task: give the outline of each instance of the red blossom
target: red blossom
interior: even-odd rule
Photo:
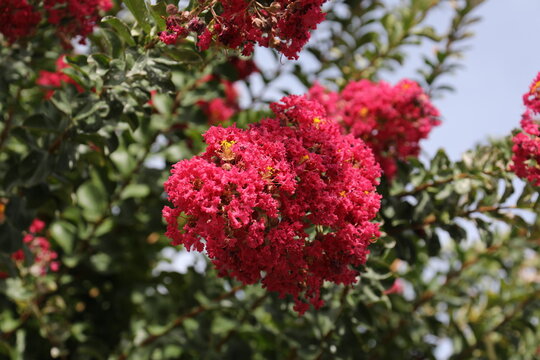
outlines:
[[[20,38],[21,38],[31,35],[35,30],[41,19],[40,13],[33,8],[26,0],[2,0],[0,3],[0,31],[7,39],[11,44]]]
[[[84,44],[88,35],[92,32],[94,27],[100,19],[100,11],[107,11],[112,8],[112,4],[110,0],[45,0],[43,5],[47,15],[47,21],[56,27],[58,33],[63,37],[70,38],[80,37],[80,43]]]
[[[79,93],[84,92],[84,89],[76,82],[67,75],[61,71],[69,66],[64,60],[64,54],[57,59],[56,64],[56,72],[51,72],[42,70],[39,72],[39,76],[36,83],[46,89],[45,95],[45,99],[50,99],[54,94],[55,90],[61,87],[65,83],[74,85]]]
[[[212,36],[211,32],[207,29],[206,29],[198,36],[198,40],[197,45],[200,51],[202,51],[207,50],[210,46],[212,38]]]
[[[216,98],[209,101],[201,100],[197,102],[197,103],[207,117],[209,124],[214,125],[222,123],[228,120],[237,113],[239,109],[238,102],[238,94],[234,86],[234,84],[226,80],[222,80],[221,82],[224,88],[225,98]],[[210,80],[214,78],[213,76]]]
[[[173,44],[174,33],[179,37],[185,37],[186,34],[179,34],[184,29],[183,25],[187,26],[189,30],[198,34],[198,45],[201,50],[207,49],[212,40],[226,47],[234,49],[241,49],[243,55],[248,56],[252,54],[255,43],[261,46],[274,48],[290,59],[297,59],[300,51],[310,38],[310,31],[315,29],[319,23],[325,19],[321,7],[325,0],[277,0],[267,6],[257,2],[250,2],[242,0],[227,0],[218,2],[220,6],[216,7],[217,2],[207,3],[201,3],[191,12],[179,12],[176,7],[172,8],[167,19],[167,32],[160,34],[160,39],[167,44]],[[212,21],[208,22],[208,26],[202,22],[197,15],[203,12],[207,12],[212,15]]]
[[[419,141],[427,138],[432,128],[440,124],[439,112],[431,103],[428,97],[417,83],[406,79],[393,86],[382,81],[375,83],[368,80],[364,80],[349,83],[340,93],[331,92],[317,84],[310,89],[309,96],[324,105],[329,115],[342,124],[344,131],[364,140],[372,149],[383,170],[386,177],[392,178],[397,170],[396,159],[406,160],[409,156],[418,157],[420,150]]]
[[[512,149],[513,153],[510,169],[518,176],[528,181],[533,185],[540,186],[540,124],[537,119],[540,114],[540,72],[531,84],[528,92],[523,95],[523,101],[526,109],[522,117],[521,124],[523,131],[513,137],[513,145]]]
[[[395,279],[395,280],[391,287],[382,292],[386,295],[393,294],[402,294],[404,289],[403,283],[401,279],[397,278],[399,279]]]
[[[369,148],[360,140],[350,135],[342,135],[338,124],[325,116],[324,108],[319,104],[297,96],[290,96],[270,106],[276,115],[276,119],[266,119],[248,129],[213,127],[204,135],[208,147],[202,155],[176,163],[164,187],[173,206],[164,208],[163,214],[168,223],[167,234],[175,245],[183,244],[187,250],[206,251],[222,277],[228,275],[248,284],[260,281],[267,290],[292,295],[299,313],[306,311],[310,304],[321,307],[320,289],[324,281],[347,284],[355,283],[358,274],[352,267],[365,263],[368,252],[367,247],[378,235],[378,224],[371,222],[379,209],[380,196],[375,192],[380,171]]]
[[[534,121],[534,116],[539,114],[534,114],[530,108],[523,115],[521,122],[523,131],[513,137],[513,145],[512,149],[513,153],[510,169],[518,176],[528,181],[533,185],[540,186],[540,129],[538,121]]]
[[[224,122],[231,118],[238,110],[234,107],[230,106],[225,99],[219,98],[208,101],[201,100],[197,102],[197,103],[207,117],[208,119],[208,123],[214,125]]]
[[[523,95],[523,99],[524,105],[534,113],[540,113],[540,72],[538,74],[531,84],[528,92]]]
[[[102,11],[107,12],[109,11],[113,8],[113,4],[114,5],[112,0],[98,0],[98,6]]]
[[[232,64],[236,71],[238,76],[238,80],[244,80],[253,73],[260,72],[254,61],[251,59],[244,60],[238,57],[232,57],[229,59],[229,63]]]
[[[59,271],[59,262],[56,260],[58,256],[56,252],[52,250],[49,242],[44,236],[38,236],[39,233],[43,232],[46,223],[38,219],[34,219],[29,228],[29,232],[23,239],[24,244],[25,244],[30,252],[33,256],[33,262],[30,268],[30,273],[36,276],[43,276],[50,270],[54,272]],[[23,250],[19,250],[14,253],[11,256],[14,261],[21,263],[25,260],[25,254]]]

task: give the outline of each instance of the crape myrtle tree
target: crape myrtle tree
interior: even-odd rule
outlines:
[[[13,359],[432,359],[442,350],[453,359],[532,359],[540,355],[539,187],[540,183],[540,77],[524,90],[521,128],[506,138],[483,142],[454,162],[440,149],[432,158],[420,157],[422,139],[445,120],[432,101],[451,89],[451,77],[471,37],[481,0],[404,0],[398,3],[373,0],[182,1],[104,0],[0,0],[0,358]],[[422,53],[427,48],[415,77],[390,84],[383,75],[400,68],[412,50]],[[190,267],[182,274],[165,265],[176,251],[194,253],[206,269]],[[303,93],[274,98],[276,80],[285,76],[304,85]],[[448,15],[446,27],[430,27],[429,14],[443,7]],[[251,56],[261,48],[268,48],[267,64],[255,64]],[[301,57],[308,57],[318,65],[303,69]]]

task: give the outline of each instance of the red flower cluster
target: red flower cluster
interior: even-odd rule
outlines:
[[[81,37],[80,43],[85,43],[86,36],[92,32],[93,28],[100,18],[100,11],[107,11],[112,8],[112,4],[111,0],[44,0],[44,7],[47,13],[48,22],[56,26],[58,33],[63,35],[68,38]]]
[[[25,0],[2,0],[0,3],[0,31],[7,39],[11,44],[21,37],[25,37],[33,33],[41,19],[41,15]]]
[[[61,87],[64,83],[73,84],[77,88],[78,92],[82,92],[85,90],[83,88],[67,75],[62,72],[62,69],[68,68],[69,66],[64,60],[64,54],[56,60],[56,71],[52,72],[41,70],[38,78],[36,81],[37,84],[46,88],[45,99],[50,99],[54,94],[55,90]]]
[[[513,152],[511,170],[515,172],[518,176],[527,180],[536,186],[540,186],[540,129],[537,117],[540,116],[540,72],[531,85],[529,91],[524,95],[523,100],[527,109],[522,116],[521,125],[524,130],[513,137]]]
[[[27,0],[2,0],[0,7],[0,32],[4,34],[10,42],[14,42],[18,39],[30,35],[38,25],[42,17],[47,19],[48,23],[56,27],[58,33],[64,44],[69,47],[69,39],[79,36],[81,43],[85,43],[85,39],[88,34],[92,32],[93,28],[100,18],[99,11],[109,11],[112,7],[112,0],[44,0],[43,5],[44,11],[40,11],[40,7],[29,4]]]
[[[229,63],[232,64],[236,71],[238,80],[243,80],[250,76],[253,73],[259,72],[258,68],[254,61],[250,59],[245,60],[235,56],[229,58]]]
[[[250,55],[253,51],[255,44],[274,48],[282,53],[290,59],[297,59],[300,51],[310,38],[310,30],[314,29],[325,19],[321,7],[325,0],[277,0],[266,6],[256,1],[234,0],[227,0],[218,2],[203,2],[190,12],[186,11],[179,12],[177,7],[173,5],[168,5],[167,31],[160,33],[160,39],[167,44],[173,44],[192,33],[197,35],[199,49],[206,50],[213,41],[232,49],[242,49],[243,55]],[[201,14],[212,17],[208,24],[201,20]]]
[[[405,79],[393,86],[382,81],[377,83],[366,80],[350,83],[339,93],[330,92],[319,85],[312,87],[309,92],[310,98],[318,101],[324,105],[329,115],[341,123],[346,132],[364,140],[372,149],[386,176],[390,179],[396,172],[396,159],[405,159],[410,156],[418,156],[420,150],[419,141],[428,137],[432,127],[440,125],[439,113],[421,87],[415,82]]]
[[[57,253],[51,250],[49,241],[45,237],[37,236],[37,234],[42,233],[45,227],[45,222],[35,218],[30,227],[27,235],[22,239],[34,257],[34,261],[30,268],[30,273],[35,276],[43,276],[50,270],[54,272],[58,271],[59,267],[59,262],[54,260],[57,259]],[[25,258],[24,250],[19,250],[12,254],[12,259],[18,262],[22,263]]]
[[[238,94],[234,86],[234,84],[226,80],[222,80],[221,83],[224,86],[225,98],[216,98],[209,101],[199,100],[197,103],[208,118],[208,123],[214,125],[227,121],[229,119],[237,113],[239,109],[238,100]]]
[[[350,135],[342,135],[339,125],[325,116],[324,108],[319,104],[298,96],[289,96],[270,106],[276,115],[276,119],[266,119],[248,129],[213,127],[204,135],[208,147],[205,153],[192,159],[181,161],[174,165],[170,177],[164,185],[173,206],[164,208],[163,214],[168,224],[167,236],[177,245],[182,244],[189,250],[206,251],[222,276],[230,275],[247,284],[261,282],[268,290],[291,295],[295,298],[295,310],[303,314],[310,304],[321,307],[320,288],[325,280],[347,284],[355,283],[357,274],[351,267],[365,263],[368,244],[378,236],[378,224],[370,222],[375,216],[379,208],[380,196],[375,192],[380,170],[369,148],[360,140]]]

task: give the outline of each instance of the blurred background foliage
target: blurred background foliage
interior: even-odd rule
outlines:
[[[184,273],[178,271],[178,251],[168,244],[160,211],[167,202],[162,186],[173,163],[200,153],[204,147],[201,134],[211,125],[201,103],[228,96],[226,81],[235,82],[244,90],[242,105],[228,122],[244,126],[268,115],[266,90],[281,73],[293,76],[309,87],[317,80],[337,90],[353,79],[377,79],[401,65],[411,48],[430,41],[438,50],[424,55],[424,67],[418,70],[418,81],[433,95],[444,95],[473,29],[480,0],[404,0],[398,3],[378,0],[334,1],[327,4],[328,17],[304,52],[320,65],[307,73],[300,63],[286,62],[276,53],[260,71],[244,79],[230,62],[235,53],[221,49],[198,52],[190,39],[177,48],[156,42],[156,34],[164,28],[165,0],[151,6],[142,0],[125,0],[98,24],[85,49],[66,54],[67,67],[60,71],[71,79],[45,100],[45,89],[35,84],[42,71],[54,71],[57,58],[66,52],[61,43],[46,29],[21,42],[10,45],[0,38],[0,259],[0,358],[13,359],[230,359],[534,359],[540,355],[540,242],[538,189],[519,181],[507,170],[511,152],[510,138],[494,141],[465,152],[461,161],[451,162],[442,149],[431,159],[412,159],[399,165],[399,172],[392,182],[383,181],[378,190],[383,196],[380,217],[383,235],[371,248],[370,260],[361,269],[360,283],[352,287],[327,285],[324,292],[325,306],[299,317],[292,309],[291,299],[281,299],[258,286],[245,287],[229,279],[219,278],[203,256],[186,259]],[[28,271],[33,257],[23,239],[35,217],[46,222],[45,233],[58,257],[59,271],[37,276]],[[441,33],[425,22],[431,10],[451,4],[450,26]],[[23,248],[26,260],[16,262],[11,255]]]

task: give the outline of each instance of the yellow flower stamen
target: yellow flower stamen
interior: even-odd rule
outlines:
[[[359,115],[362,117],[366,117],[369,113],[369,109],[366,107],[362,107],[359,112]]]
[[[224,150],[225,150],[229,149],[237,142],[233,140],[231,141],[224,140],[220,142],[223,149]]]
[[[533,94],[539,91],[540,91],[540,81],[539,81],[537,82],[536,82],[534,86],[531,89],[531,94]]]
[[[305,162],[310,158],[308,154],[307,154],[303,156],[302,156],[299,162],[299,164],[301,164]]]
[[[231,161],[234,159],[235,155],[233,151],[232,150],[232,146],[237,142],[233,140],[231,141],[224,140],[220,142],[222,150],[221,153],[221,158],[225,161]]]

